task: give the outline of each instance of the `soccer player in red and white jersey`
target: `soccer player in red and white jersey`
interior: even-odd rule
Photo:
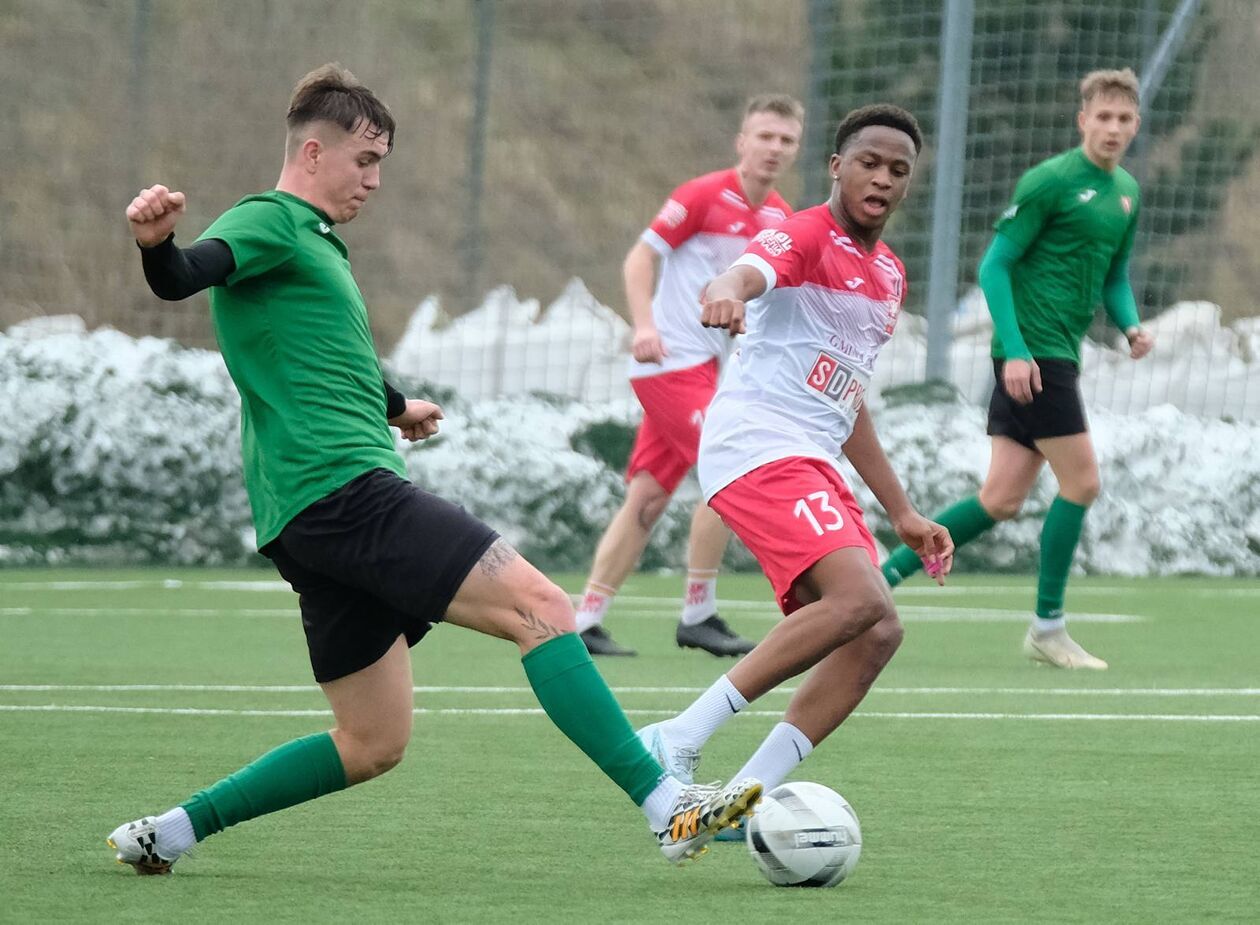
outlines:
[[[892,337],[906,290],[904,267],[879,236],[906,193],[922,141],[919,127],[908,111],[878,104],[852,111],[839,124],[830,163],[833,185],[830,199],[757,236],[737,263],[706,287],[703,324],[747,335],[709,409],[701,443],[698,475],[708,502],[757,557],[786,616],[761,643],[677,717],[639,730],[650,751],[690,777],[707,738],[734,713],[786,680],[813,668],[791,699],[785,715],[739,774],[756,774],[769,792],[853,711],[902,640],[902,629],[862,513],[835,462],[842,451],[886,510],[899,537],[921,556],[940,582],[952,566],[953,544],[946,529],[921,516],[911,505],[880,444],[864,398],[880,348]]]
[[[626,498],[599,542],[577,617],[577,628],[590,653],[597,655],[635,655],[634,651],[615,642],[601,624],[616,591],[639,561],[653,528],[681,480],[696,463],[702,423],[731,344],[729,335],[701,326],[699,295],[705,285],[739,256],[754,235],[785,220],[792,211],[775,190],[776,183],[797,157],[803,124],[803,107],[791,97],[765,94],[749,100],[735,145],[739,160],[735,167],[694,178],[676,189],[626,257],[623,270],[627,301],[635,328],[629,376],[644,413],[627,469]],[[693,515],[689,539],[687,584],[676,639],[679,646],[699,648],[721,656],[741,655],[752,649],[753,643],[736,635],[716,613],[716,577],[730,534],[717,515],[701,502]],[[652,293],[659,263],[659,283]]]

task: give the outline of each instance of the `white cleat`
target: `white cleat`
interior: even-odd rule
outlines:
[[[138,875],[166,875],[172,873],[172,866],[176,859],[168,859],[159,855],[156,850],[156,820],[152,817],[146,817],[120,826],[111,833],[107,840],[109,847],[115,850],[118,863],[131,865]]]
[[[757,779],[748,778],[732,782],[721,788],[703,785],[693,785],[685,789],[679,798],[666,828],[656,833],[661,850],[666,859],[677,866],[688,859],[695,859],[708,851],[708,844],[718,833],[752,814],[753,808],[762,796],[762,784]]]
[[[664,730],[665,723],[661,722],[642,727],[636,734],[647,750],[657,761],[666,773],[685,784],[690,785],[694,783],[694,776],[700,760],[700,750],[692,746],[675,744]]]
[[[1030,627],[1024,640],[1023,649],[1026,656],[1033,660],[1066,669],[1079,669],[1106,670],[1109,663],[1090,654],[1069,636],[1065,628],[1061,628],[1045,633],[1037,633],[1034,628]]]

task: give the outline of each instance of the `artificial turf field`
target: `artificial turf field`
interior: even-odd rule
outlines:
[[[943,590],[921,582],[897,591],[907,639],[857,714],[799,768],[796,777],[824,782],[850,799],[862,822],[864,849],[854,878],[834,890],[779,890],[761,880],[741,844],[719,844],[703,859],[675,870],[662,860],[640,814],[537,710],[512,646],[448,626],[437,629],[413,652],[418,716],[408,757],[396,770],[363,786],[228,830],[204,843],[167,878],[140,878],[115,862],[103,839],[116,824],[166,808],[284,740],[328,728],[327,706],[310,679],[294,596],[264,570],[0,570],[0,921],[404,922],[1179,922],[1260,920],[1260,581],[1075,579],[1068,592],[1076,638],[1113,664],[1107,673],[1069,673],[1032,665],[1019,654],[1032,581],[1016,577],[958,576]],[[641,657],[598,662],[636,726],[676,712],[730,664],[672,643],[678,577],[637,575],[624,588],[607,625]],[[732,774],[778,718],[788,697],[775,692],[723,727],[706,748],[699,779]],[[764,578],[725,575],[718,584],[724,614],[734,627],[758,639],[776,618]],[[571,591],[581,576],[556,576]]]

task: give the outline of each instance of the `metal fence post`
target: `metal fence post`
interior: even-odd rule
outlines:
[[[484,183],[486,138],[487,132],[495,6],[495,0],[472,0],[476,31],[475,44],[474,108],[469,130],[468,147],[468,197],[466,231],[462,249],[464,272],[464,289],[469,306],[479,298],[483,245],[482,210]]]
[[[807,21],[809,53],[806,60],[806,128],[801,160],[803,173],[803,205],[826,199],[831,191],[824,165],[829,155],[829,144],[832,125],[829,103],[828,80],[832,65],[832,33],[838,20],[839,13],[836,0],[807,0]]]
[[[974,0],[948,0],[942,30],[937,115],[937,137],[934,176],[927,311],[928,327],[926,379],[948,381],[950,374],[951,319],[957,300],[958,259],[961,240],[961,209],[974,11]]]

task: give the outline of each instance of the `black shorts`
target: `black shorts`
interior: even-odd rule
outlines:
[[[1087,421],[1079,386],[1079,369],[1075,363],[1062,359],[1037,359],[1043,391],[1034,394],[1031,404],[1022,405],[1014,401],[1004,389],[1002,374],[1004,359],[993,359],[995,384],[990,402],[987,429],[988,435],[1007,437],[1030,449],[1036,450],[1035,440],[1074,435],[1087,432]]]
[[[374,664],[402,634],[412,647],[442,618],[463,581],[498,535],[459,506],[426,492],[387,469],[373,469],[303,510],[261,552],[274,562],[282,576],[300,596],[300,609],[315,678],[319,683],[335,680]]]

